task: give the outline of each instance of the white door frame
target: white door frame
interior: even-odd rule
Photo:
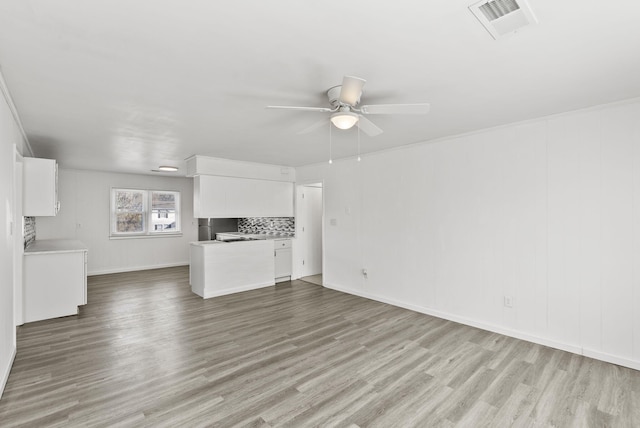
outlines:
[[[308,180],[296,182],[295,185],[296,229],[296,236],[299,237],[299,217],[298,208],[302,203],[299,197],[299,190],[304,187],[308,187],[311,185],[320,183],[322,186],[322,206],[321,219],[322,229],[321,233],[322,245],[322,273],[324,276],[325,270],[325,209],[326,191],[325,184],[323,179],[316,179],[314,180]],[[301,275],[300,255],[302,246],[299,240],[293,247],[293,256],[294,264],[292,274],[292,279],[299,279]]]
[[[22,197],[23,185],[23,181],[22,177],[23,171],[23,157],[19,152],[16,145],[14,143],[13,182],[13,214],[12,223],[13,245],[13,295],[14,325],[18,326],[24,324],[23,309],[23,256],[24,250]]]

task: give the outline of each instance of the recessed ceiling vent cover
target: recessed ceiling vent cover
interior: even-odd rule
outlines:
[[[471,11],[493,37],[495,39],[516,31],[521,28],[538,22],[526,0],[483,0],[468,7]]]

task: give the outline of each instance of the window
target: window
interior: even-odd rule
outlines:
[[[177,234],[181,233],[180,222],[180,193],[173,191],[130,189],[124,189],[112,188],[111,193],[111,237],[155,236]]]
[[[177,208],[179,201],[179,192],[157,191],[151,191],[151,208],[152,218],[151,223],[152,229],[156,232],[173,233],[179,231],[177,220]]]

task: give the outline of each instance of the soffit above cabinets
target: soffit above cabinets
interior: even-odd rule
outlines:
[[[233,177],[290,182],[295,182],[295,169],[290,167],[277,165],[272,165],[249,162],[236,161],[196,155],[187,159],[187,176],[192,177],[198,175],[209,175]]]

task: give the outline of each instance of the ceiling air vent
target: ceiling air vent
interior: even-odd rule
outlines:
[[[471,11],[493,37],[495,39],[516,31],[521,28],[533,23],[537,23],[537,20],[526,0],[484,0],[469,6]]]

